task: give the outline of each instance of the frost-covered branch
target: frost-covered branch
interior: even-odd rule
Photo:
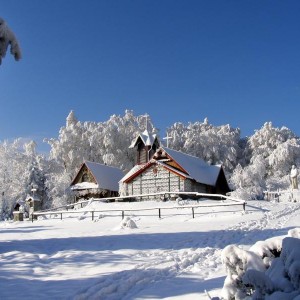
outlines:
[[[2,60],[5,56],[8,48],[10,45],[10,51],[11,53],[14,57],[16,61],[20,60],[21,58],[21,50],[18,42],[14,33],[13,32],[7,25],[3,18],[0,17],[0,65],[2,62]]]

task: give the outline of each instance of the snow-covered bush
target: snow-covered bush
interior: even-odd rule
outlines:
[[[235,245],[229,245],[223,249],[221,256],[222,262],[225,266],[227,272],[227,276],[225,280],[224,285],[222,292],[222,297],[225,299],[244,299],[246,296],[251,294],[251,286],[245,284],[242,280],[242,278],[246,271],[249,270],[265,271],[265,267],[263,261],[259,256],[252,252],[244,250]]]
[[[120,226],[122,228],[128,228],[133,229],[137,228],[137,226],[135,222],[132,218],[128,217],[126,217],[121,221]]]
[[[222,299],[230,300],[244,299],[252,297],[248,299],[291,299],[295,300],[300,298],[300,238],[289,237],[278,237],[259,242],[252,246],[249,251],[243,250],[234,245],[227,246],[222,252],[222,261],[226,268],[227,274],[222,291]],[[299,237],[300,229],[294,229],[288,232],[291,235]]]
[[[271,238],[264,241],[259,241],[255,243],[252,247],[250,247],[249,251],[253,252],[258,255],[263,259],[264,264],[266,268],[269,268],[272,262],[275,258],[280,256],[282,244],[282,241],[283,237],[274,237],[276,238]]]

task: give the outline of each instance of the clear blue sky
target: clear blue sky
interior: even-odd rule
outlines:
[[[126,109],[132,109],[137,114],[149,113],[155,125],[164,134],[166,128],[176,122],[202,121],[206,116],[213,125],[229,124],[241,128],[242,136],[251,135],[267,121],[272,121],[275,127],[286,126],[300,136],[300,0],[265,1],[187,0],[133,0],[85,0],[0,0],[0,16],[5,19],[18,38],[23,52],[23,59],[16,63],[9,52],[0,67],[0,140],[19,137],[29,137],[37,140],[58,136],[59,128],[65,124],[65,119],[72,108],[80,121],[105,121],[113,114],[123,114]]]

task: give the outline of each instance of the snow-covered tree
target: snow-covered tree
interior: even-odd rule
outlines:
[[[126,110],[124,116],[112,115],[108,121],[96,123],[94,122],[79,122],[76,118],[72,110],[66,119],[66,126],[61,128],[58,139],[51,139],[47,141],[51,145],[50,158],[62,163],[66,171],[72,178],[75,172],[78,168],[80,163],[84,160],[95,161],[118,167],[125,170],[131,168],[134,164],[134,152],[128,148],[133,138],[141,131],[145,129],[145,116],[134,116],[132,111]],[[155,130],[151,122],[148,119],[148,125],[151,130]]]
[[[124,171],[128,171],[135,163],[136,151],[128,148],[134,138],[146,129],[153,133],[158,133],[151,121],[149,116],[143,115],[135,116],[133,111],[126,110],[124,116],[112,115],[106,122],[80,122],[72,110],[66,118],[66,125],[60,129],[58,139],[53,138],[47,141],[51,147],[50,155],[48,159],[36,154],[36,145],[33,141],[23,144],[19,139],[11,143],[7,142],[0,143],[0,181],[1,211],[5,211],[9,214],[16,200],[29,194],[34,187],[45,201],[43,203],[44,207],[52,205],[63,205],[72,200],[68,192],[68,188],[77,171],[84,160],[102,163],[120,168]],[[275,128],[270,121],[248,138],[241,138],[239,129],[232,128],[228,125],[214,126],[206,119],[202,122],[189,123],[187,126],[182,123],[176,123],[168,129],[169,147],[187,153],[200,157],[213,164],[222,164],[225,168],[227,177],[234,192],[235,196],[245,199],[261,198],[265,189],[289,188],[289,172],[292,165],[300,166],[300,140],[294,133],[285,127]]]
[[[66,118],[66,126],[60,129],[58,139],[51,139],[46,141],[51,145],[50,158],[56,160],[63,165],[66,172],[70,174],[70,178],[71,180],[75,168],[77,168],[79,163],[81,163],[86,152],[86,148],[89,142],[83,139],[84,128],[81,122],[79,122],[75,116],[72,110]]]
[[[13,32],[7,25],[7,24],[4,19],[0,17],[0,64],[2,63],[2,59],[5,57],[8,47],[10,46],[10,51],[11,53],[17,61],[22,58],[21,57],[21,50],[18,42]]]
[[[26,164],[25,177],[27,180],[25,188],[25,192],[29,195],[39,198],[42,202],[42,206],[46,204],[48,199],[47,198],[45,183],[45,175],[44,173],[45,165],[47,162],[43,156],[36,154],[36,144],[33,140],[24,145],[25,155],[27,163]]]
[[[135,116],[132,111],[126,110],[124,116],[112,115],[108,121],[104,122],[79,122],[75,116],[72,110],[66,120],[66,126],[61,128],[58,139],[51,139],[47,141],[51,147],[49,162],[52,170],[51,176],[48,176],[46,184],[52,199],[58,204],[63,204],[71,200],[68,196],[67,189],[72,179],[75,175],[81,164],[84,160],[93,161],[100,163],[104,163],[111,166],[117,166],[125,171],[131,169],[135,162],[135,152],[128,148],[132,141],[137,135],[141,131],[145,130],[146,126],[145,116]],[[148,118],[148,130],[154,131],[156,130]]]
[[[263,157],[258,155],[258,156],[252,158],[250,164],[244,168],[241,167],[241,165],[238,165],[235,170],[234,170],[230,179],[231,186],[235,187],[234,188],[233,196],[247,200],[253,199],[262,198],[263,192],[266,188],[266,183],[265,178],[266,168],[265,161]]]
[[[266,122],[261,129],[256,131],[253,136],[249,137],[245,146],[243,154],[244,160],[242,161],[244,168],[241,163],[233,172],[230,181],[232,186],[235,191],[235,196],[242,196],[247,199],[260,198],[264,189],[287,189],[289,186],[289,173],[291,166],[300,164],[300,140],[292,131],[285,127],[279,128],[274,127],[271,122]]]
[[[28,195],[32,194],[32,189],[34,188],[42,200],[46,200],[45,195],[44,178],[43,171],[41,168],[41,164],[44,159],[42,156],[36,155],[35,146],[36,144],[32,141],[24,144],[19,138],[11,142],[6,141],[0,144],[0,199],[1,203],[0,214],[0,219],[5,219],[11,217],[12,212],[15,205],[18,200],[24,201]]]
[[[248,140],[247,146],[244,153],[245,157],[250,161],[251,157],[261,155],[265,158],[268,158],[272,153],[272,152],[278,148],[278,146],[291,139],[295,139],[296,137],[292,131],[285,127],[277,128],[273,126],[272,122],[266,122],[260,130],[256,130],[254,134]]]
[[[212,164],[222,164],[224,167],[226,172],[231,172],[237,164],[241,151],[239,146],[240,136],[240,129],[234,129],[228,125],[214,126],[208,122],[207,118],[202,122],[189,123],[187,126],[181,123],[176,123],[168,129],[168,134],[171,138],[169,144],[171,148],[202,158]]]

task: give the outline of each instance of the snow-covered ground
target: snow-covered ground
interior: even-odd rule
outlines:
[[[263,201],[249,201],[244,213],[241,206],[200,208],[195,209],[195,218],[192,217],[191,208],[184,209],[175,202],[162,202],[150,201],[131,203],[92,203],[84,209],[95,210],[93,222],[90,213],[71,214],[60,219],[60,215],[49,218],[40,218],[36,221],[14,222],[10,221],[0,222],[0,299],[208,299],[205,290],[212,296],[219,296],[223,285],[226,273],[221,261],[221,250],[229,244],[237,244],[248,250],[255,242],[276,236],[286,235],[289,229],[300,226],[300,203],[278,203]],[[120,211],[99,213],[95,211],[107,209],[119,209],[165,207],[178,206],[178,209],[163,209],[159,220],[157,210],[126,212],[122,223]]]

